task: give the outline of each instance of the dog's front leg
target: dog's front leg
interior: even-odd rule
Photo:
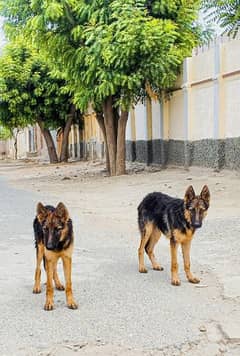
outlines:
[[[187,241],[187,242],[181,244],[183,257],[184,261],[184,268],[188,281],[195,284],[200,282],[200,280],[194,276],[191,272],[190,267],[190,255],[191,241]]]
[[[65,279],[65,283],[66,299],[68,308],[73,309],[77,309],[78,307],[78,306],[74,300],[72,290],[71,272],[72,268],[72,260],[70,256],[64,256],[62,257],[63,263],[64,273]]]
[[[44,247],[42,243],[40,243],[37,245],[36,252],[36,262],[35,277],[35,281],[33,289],[33,293],[39,293],[41,292],[41,288],[40,284],[41,280],[41,263],[43,258],[44,252]]]
[[[54,294],[53,287],[53,279],[54,261],[48,256],[46,256],[46,272],[47,276],[46,295],[46,302],[44,306],[44,309],[48,311],[53,309],[54,304],[53,303],[53,292]]]
[[[171,259],[171,281],[172,285],[177,286],[179,286],[181,283],[178,274],[178,268],[177,255],[178,243],[173,239],[175,238],[171,238],[170,241]]]

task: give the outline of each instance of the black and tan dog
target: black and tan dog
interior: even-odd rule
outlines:
[[[194,188],[190,185],[186,191],[184,199],[174,198],[159,192],[155,192],[147,195],[143,200],[138,207],[138,222],[141,235],[141,242],[138,250],[139,262],[139,272],[146,274],[147,270],[144,264],[144,248],[148,255],[154,270],[164,270],[156,261],[154,253],[154,248],[160,237],[161,233],[170,239],[171,259],[171,280],[173,285],[180,286],[180,280],[178,274],[177,251],[178,245],[181,244],[184,262],[184,267],[187,279],[192,283],[199,283],[199,279],[192,275],[190,268],[190,253],[191,241],[196,229],[202,227],[202,221],[206,214],[209,207],[210,199],[210,193],[206,184],[199,195],[195,195]]]
[[[35,285],[34,283],[33,293],[40,293],[41,291],[40,283],[41,279],[41,262],[43,260],[47,275],[46,296],[45,310],[53,310],[53,279],[58,290],[64,290],[64,286],[60,282],[57,272],[57,263],[59,258],[62,258],[65,280],[66,284],[65,289],[66,294],[67,306],[72,309],[77,309],[77,305],[73,298],[71,276],[73,244],[73,231],[72,220],[70,219],[68,211],[63,203],[59,203],[56,208],[49,205],[45,206],[41,203],[37,203],[37,214],[34,220],[33,225],[35,238],[36,256]]]

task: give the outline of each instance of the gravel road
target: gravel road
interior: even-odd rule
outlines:
[[[239,237],[240,227],[240,195],[239,174],[235,172],[214,172],[210,170],[193,168],[188,172],[174,167],[160,172],[137,172],[122,177],[110,178],[104,176],[101,165],[92,165],[81,163],[59,166],[51,166],[22,163],[0,163],[0,207],[1,211],[0,268],[1,291],[0,298],[0,355],[138,355],[240,355],[240,266],[239,261],[240,241]],[[136,220],[136,206],[146,193],[157,190],[176,196],[182,197],[187,186],[192,183],[198,192],[205,183],[209,185],[212,195],[211,208],[202,229],[197,232],[192,249],[192,268],[194,273],[202,279],[200,285],[192,285],[186,281],[183,271],[182,259],[179,252],[180,275],[182,282],[181,287],[173,287],[170,283],[170,258],[168,241],[163,237],[158,244],[156,254],[160,262],[164,267],[164,271],[153,271],[147,258],[148,274],[139,274],[137,268],[137,252],[139,237]],[[35,260],[32,226],[37,201],[54,205],[61,200],[67,205],[74,223],[75,243],[72,274],[74,295],[79,305],[79,310],[69,310],[66,306],[64,292],[55,291],[55,309],[49,313],[43,310],[45,297],[44,272],[42,283],[43,292],[38,295],[32,294]],[[59,263],[60,276],[63,280],[62,267]]]

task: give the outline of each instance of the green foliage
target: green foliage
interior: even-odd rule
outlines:
[[[146,85],[152,89],[159,97],[166,91],[172,88],[179,72],[182,61],[187,56],[191,55],[192,48],[198,43],[200,36],[200,30],[197,24],[198,11],[201,1],[173,0],[168,1],[160,0],[66,0],[62,1],[34,0],[30,2],[25,0],[7,0],[5,6],[5,0],[0,3],[12,27],[24,29],[26,37],[32,36],[35,45],[39,46],[55,67],[56,72],[60,71],[67,80],[67,89],[74,97],[74,101],[81,110],[85,110],[90,101],[97,110],[101,110],[103,103],[107,97],[112,96],[114,105],[128,110],[131,104],[146,96]],[[18,5],[21,10],[21,14],[16,10]]]
[[[0,126],[0,140],[6,140],[12,137],[13,135],[11,130],[6,127],[2,126]]]
[[[203,0],[202,5],[203,9],[207,11],[206,19],[211,23],[218,23],[223,30],[223,34],[227,33],[227,35],[235,37],[240,27],[240,0],[230,0],[226,1],[220,0]]]
[[[66,119],[66,115],[69,111],[70,103],[69,95],[64,93],[65,83],[63,79],[54,78],[49,71],[49,67],[37,51],[25,45],[22,39],[18,38],[18,40],[6,46],[2,57],[0,57],[0,122],[5,126],[9,128],[20,127],[25,127],[26,125],[36,123],[37,120],[42,120],[47,128],[55,128],[64,125]]]

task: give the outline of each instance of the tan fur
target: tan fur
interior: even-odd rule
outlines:
[[[178,286],[181,284],[180,280],[178,276],[178,268],[177,255],[178,243],[176,243],[171,240],[170,239],[170,243],[171,259],[171,281],[172,285]]]
[[[189,282],[194,283],[199,283],[200,281],[200,280],[192,275],[190,268],[190,255],[191,241],[186,241],[186,242],[181,244],[183,257],[184,263],[184,268],[186,276]]]
[[[57,290],[65,290],[67,306],[72,309],[77,309],[77,305],[73,299],[71,275],[72,265],[73,241],[73,234],[71,229],[70,239],[68,238],[65,242],[60,251],[47,249],[44,245],[43,241],[46,241],[41,237],[40,241],[35,236],[37,247],[37,257],[35,273],[35,282],[33,290],[33,293],[40,293],[41,291],[40,285],[41,279],[41,270],[40,268],[43,258],[45,258],[45,265],[47,278],[46,289],[46,300],[44,308],[46,310],[52,310],[54,305],[53,302],[53,280]],[[59,241],[64,241],[64,239],[68,237],[69,230],[67,224],[70,223],[68,211],[63,203],[59,203],[54,211],[50,211],[41,203],[37,203],[37,219],[40,224],[44,223],[45,224],[52,229],[61,229],[61,236]],[[65,279],[65,288],[60,282],[57,271],[57,263],[59,259],[62,259]],[[65,224],[64,229],[61,223]]]
[[[138,251],[139,259],[139,272],[143,273],[147,273],[147,270],[144,263],[144,250],[146,246],[146,251],[151,262],[154,270],[164,270],[161,266],[156,260],[154,253],[154,248],[158,241],[159,241],[161,233],[159,229],[158,229],[151,223],[147,223],[145,227],[145,231],[144,234],[141,239],[140,244]]]
[[[208,188],[205,184],[200,194],[201,195],[196,195],[192,186],[188,187],[185,193],[184,200],[184,211],[183,211],[185,220],[184,224],[178,228],[174,228],[179,225],[171,224],[171,228],[167,220],[168,228],[165,236],[170,239],[171,263],[171,283],[176,286],[180,285],[180,280],[178,274],[178,260],[177,256],[178,246],[181,245],[184,263],[184,268],[186,276],[189,282],[194,283],[199,283],[200,280],[191,273],[190,264],[190,254],[191,242],[193,238],[195,230],[200,227],[209,207],[210,199],[210,193]],[[143,229],[140,245],[138,250],[139,262],[139,272],[143,273],[147,272],[144,262],[144,248],[152,264],[154,270],[160,270],[164,269],[157,263],[154,253],[154,249],[156,244],[160,238],[161,232],[156,226],[158,223],[157,217],[154,222],[154,214],[149,214],[148,218],[150,222],[145,223],[146,219],[146,211],[152,209],[154,212],[154,208],[145,208],[144,205],[145,198],[138,208],[139,210],[139,227],[141,232]],[[155,199],[156,199],[158,193],[152,193],[152,197],[155,194]],[[144,210],[144,218],[142,218],[141,211]],[[162,213],[158,211],[157,215]],[[162,216],[163,220],[165,217],[163,214]]]
[[[141,237],[140,245],[138,250],[139,262],[139,272],[142,273],[147,273],[147,270],[144,263],[144,250],[147,243],[151,235],[153,230],[153,226],[152,223],[147,223],[145,226],[145,230],[143,235]]]
[[[33,293],[40,293],[41,291],[40,283],[41,281],[41,268],[40,268],[44,253],[44,246],[41,242],[39,245],[38,243],[38,251],[36,264],[35,277],[35,282],[33,290]]]
[[[66,283],[65,289],[66,295],[67,306],[72,309],[76,309],[77,305],[73,298],[72,287],[71,274],[72,262],[72,258],[73,244],[71,244],[69,248],[58,252],[50,251],[45,248],[44,255],[45,253],[46,263],[47,282],[46,293],[46,302],[44,308],[46,310],[53,310],[53,281],[54,279],[57,288],[63,291],[64,287],[61,284],[58,278],[57,273],[57,263],[60,257],[62,259],[63,263],[64,274]]]
[[[158,241],[159,241],[161,234],[160,230],[155,227],[154,227],[151,234],[146,250],[146,251],[151,262],[154,270],[164,270],[156,260],[154,253],[154,248]]]

